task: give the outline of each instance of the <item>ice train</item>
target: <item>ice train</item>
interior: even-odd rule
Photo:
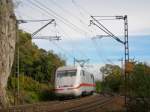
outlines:
[[[93,74],[91,74],[81,67],[80,66],[78,67],[73,67],[63,66],[65,67],[60,67],[56,70],[55,79],[55,91],[56,95],[61,96],[79,96],[83,95],[92,94],[95,90],[95,83]]]

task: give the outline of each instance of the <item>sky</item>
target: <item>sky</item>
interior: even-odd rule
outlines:
[[[150,49],[150,16],[149,12],[150,8],[150,0],[41,0],[14,0],[16,4],[15,12],[17,16],[17,19],[26,20],[40,20],[55,19],[55,22],[54,22],[45,28],[36,35],[34,36],[61,36],[61,41],[54,41],[34,39],[33,41],[41,48],[52,51],[56,53],[66,60],[68,65],[73,65],[73,58],[82,59],[88,59],[90,60],[88,64],[92,66],[87,69],[92,69],[95,73],[99,74],[99,68],[103,65],[107,63],[112,64],[116,64],[120,65],[121,62],[119,60],[124,57],[124,46],[113,39],[109,37],[101,38],[102,39],[94,38],[98,35],[107,35],[95,26],[90,24],[91,16],[120,16],[128,15],[129,33],[129,42],[130,58],[137,61],[150,63],[150,57],[149,53]],[[123,20],[100,20],[101,23],[123,41],[124,29],[124,24]],[[32,34],[35,31],[47,23],[49,21],[44,21],[40,22],[19,24],[19,28],[24,30]],[[109,19],[107,18],[101,18],[102,19]],[[96,18],[99,20],[100,18]]]

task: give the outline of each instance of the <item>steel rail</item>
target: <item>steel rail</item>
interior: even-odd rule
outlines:
[[[100,100],[97,100],[93,102],[85,103],[85,104],[72,109],[65,111],[66,112],[90,112],[94,111],[94,110],[99,108],[111,102],[113,98],[114,97],[111,97],[106,99],[104,98]]]

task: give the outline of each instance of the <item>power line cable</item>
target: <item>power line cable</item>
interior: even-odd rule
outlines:
[[[71,26],[67,23],[57,17],[53,15],[47,10],[45,8],[41,7],[33,2],[29,0],[28,1],[29,3],[36,7],[39,8],[39,9],[47,14],[49,15],[47,16],[53,17],[57,19],[70,28],[75,31],[79,33],[80,33],[82,32],[78,32],[80,31],[76,29],[78,28],[73,28],[75,27]],[[30,1],[31,2],[29,2],[29,1]]]
[[[91,16],[92,14],[90,12],[86,10],[74,0],[72,0],[72,3],[79,9],[80,9],[88,15]],[[98,48],[98,47],[97,43],[93,40],[92,41],[93,45],[95,49],[96,50],[99,57],[103,59],[101,60],[106,64],[106,62],[103,58],[103,56],[101,56],[101,54]],[[92,30],[93,34],[95,33],[93,32]],[[81,11],[80,13],[82,13]]]
[[[91,15],[93,14],[89,13],[90,12],[86,10],[74,0],[72,0],[72,3],[77,7],[83,10],[83,12],[87,13],[90,17]]]
[[[41,8],[42,10],[44,9],[42,8]]]
[[[73,27],[71,28],[73,29],[77,32],[82,34],[83,33],[89,33],[85,31],[74,24],[68,20],[61,16],[57,13],[42,3],[38,1],[33,0],[38,4],[38,5],[43,7],[45,9],[51,12],[52,14],[53,12],[53,16],[68,26],[69,24],[69,27]],[[32,2],[34,5],[35,3]],[[31,2],[31,0],[29,1]],[[60,18],[61,18],[61,19],[60,20]],[[66,24],[66,22],[67,22],[67,23]]]
[[[36,23],[36,21],[46,21],[44,20],[35,20]],[[34,20],[28,20],[29,21],[34,22],[35,21]],[[42,8],[37,6],[39,8],[42,10],[44,10]],[[82,54],[84,54],[83,52]],[[69,36],[68,35],[68,37],[69,37]],[[80,54],[81,54],[81,53],[80,52]]]
[[[77,3],[75,0],[72,0],[72,2],[77,7],[81,9],[86,13],[92,17],[101,26],[100,28],[98,25],[95,24],[97,27],[99,27],[102,31],[104,31],[105,33],[108,34],[109,36],[117,40],[117,41],[119,41],[119,42],[124,44],[124,42],[114,35],[112,32],[111,32],[101,23],[98,21],[94,17],[114,17],[114,16],[95,16],[93,17],[93,16],[91,16],[91,13],[89,13],[89,11],[86,10],[78,4]],[[122,17],[119,16],[115,16],[118,17],[118,19],[122,19]],[[104,19],[104,20],[106,20]],[[103,27],[101,28],[101,27]],[[114,19],[113,19],[114,20]],[[104,29],[103,29],[104,28]]]
[[[82,54],[84,54],[83,52]]]
[[[87,29],[91,32],[91,31],[88,26],[80,17],[76,16],[73,15],[70,11],[66,10],[60,5],[53,0],[49,1],[51,2],[57,6],[59,8],[65,12],[72,16],[78,20],[79,20],[79,22],[86,26]]]
[[[94,46],[97,53],[99,57],[99,59],[100,57],[105,65],[106,63],[106,61],[105,61],[103,56],[101,52],[100,52],[98,48],[99,48],[99,47],[95,40],[92,40]]]
[[[64,49],[61,45],[61,48],[57,43],[53,42],[51,43],[54,45],[59,49],[65,53],[66,56],[66,54],[73,59],[74,57],[71,53]]]
[[[57,27],[58,25],[60,29],[61,27],[61,31],[63,31],[66,36],[70,37],[68,33],[64,31],[64,29],[60,26],[57,24]],[[88,57],[84,54],[86,53],[84,53],[79,49],[78,48],[78,53],[79,51],[81,55],[87,58]],[[72,38],[67,38],[72,42],[73,42]],[[75,46],[72,46],[72,50],[74,47]]]

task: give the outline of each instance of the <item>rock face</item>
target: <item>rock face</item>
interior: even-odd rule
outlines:
[[[5,90],[7,85],[7,81],[10,74],[12,65],[13,63],[15,50],[15,46],[17,33],[16,28],[17,30],[17,25],[15,16],[13,10],[13,5],[12,0],[0,0],[0,107],[6,107],[7,102],[6,97],[6,90]]]

